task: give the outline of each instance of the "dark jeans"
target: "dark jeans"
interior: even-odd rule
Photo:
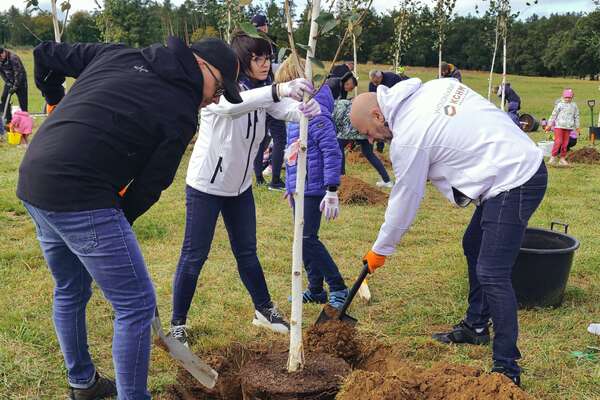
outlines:
[[[376,144],[376,148],[379,153],[383,153],[385,146],[385,142],[381,141],[377,141]]]
[[[521,356],[517,347],[518,327],[516,299],[511,280],[512,269],[520,248],[528,221],[543,199],[547,184],[547,171],[544,162],[530,180],[521,186],[487,200],[477,207],[463,238],[463,249],[467,260],[469,273],[469,303],[466,320],[473,328],[484,328],[491,317],[495,334],[493,346],[493,358],[495,363],[504,367],[511,373],[519,375],[520,369],[516,361]]]
[[[569,151],[572,147],[576,146],[578,139],[578,138],[569,137],[569,141],[567,147],[567,151]]]
[[[151,399],[147,387],[147,381],[151,341],[151,324],[156,306],[155,292],[134,234],[122,211],[114,208],[72,212],[55,212],[45,211],[24,203],[35,223],[38,239],[46,261],[55,281],[53,311],[55,329],[64,358],[70,385],[77,388],[87,388],[94,379],[95,369],[88,350],[86,320],[86,306],[92,294],[92,280],[96,282],[115,311],[112,349],[119,400]]]
[[[269,117],[267,121],[267,125],[270,136],[265,134],[265,137],[259,146],[258,152],[254,162],[254,167],[255,175],[257,178],[262,176],[262,172],[264,168],[263,163],[263,155],[271,140],[273,140],[273,144],[271,156],[271,164],[272,170],[271,181],[273,184],[282,182],[281,177],[281,172],[283,164],[284,153],[286,144],[286,130],[285,121],[276,120]]]
[[[18,99],[19,105],[22,111],[28,111],[28,90],[27,81],[23,81],[15,93]],[[7,100],[9,93],[9,89],[7,84],[5,84],[3,90],[2,94],[0,98],[0,113],[4,112],[5,103]],[[12,115],[11,106],[9,105],[7,110],[6,119],[7,124],[12,120]]]
[[[327,282],[330,291],[339,291],[345,289],[346,286],[337,266],[325,246],[320,240],[318,236],[322,214],[319,208],[323,196],[304,196],[304,217],[303,240],[303,261],[307,276],[309,290],[313,293],[319,293],[323,291],[323,280]]]
[[[362,153],[369,162],[377,171],[381,177],[384,182],[389,182],[390,178],[383,164],[379,158],[374,154],[373,149],[373,145],[368,142],[368,140],[355,140],[355,142],[360,144]],[[338,140],[339,145],[342,152],[342,165],[341,172],[343,176],[345,173],[345,158],[344,147],[353,140],[339,139]]]
[[[172,322],[176,325],[184,324],[195,292],[200,272],[208,256],[213,238],[218,216],[222,214],[229,238],[231,247],[237,262],[238,270],[241,280],[250,294],[256,309],[270,305],[271,300],[261,265],[257,256],[255,204],[251,187],[240,195],[232,197],[211,195],[186,186],[186,218],[185,235],[179,261],[174,278],[173,289],[173,311]]]

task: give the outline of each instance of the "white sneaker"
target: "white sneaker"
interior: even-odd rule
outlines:
[[[382,181],[377,181],[376,184],[377,187],[386,188],[392,188],[394,185],[395,184],[391,181],[386,182]]]
[[[564,166],[568,166],[570,165],[566,160],[565,158],[560,158],[559,163],[559,165]]]
[[[270,176],[272,173],[272,169],[271,165],[268,165],[263,171],[263,175]]]
[[[267,307],[260,309],[255,309],[255,315],[252,324],[256,326],[266,328],[278,333],[287,334],[289,333],[289,323],[285,319],[277,308],[273,304],[271,307]]]
[[[556,158],[555,156],[551,156],[548,161],[548,164],[551,165],[556,163]]]
[[[175,339],[181,343],[185,346],[189,348],[189,346],[187,336],[187,326],[185,325],[171,325],[170,330],[169,328],[168,336],[170,336],[174,339]]]

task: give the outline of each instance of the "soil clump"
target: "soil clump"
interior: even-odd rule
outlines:
[[[572,151],[568,153],[566,157],[567,161],[575,163],[592,164],[596,164],[600,162],[600,153],[595,148],[591,147],[585,147],[578,150]]]
[[[384,192],[359,179],[347,176],[342,176],[338,194],[340,202],[343,204],[366,205],[374,205],[385,204],[387,203],[388,195]]]
[[[370,165],[369,161],[365,157],[360,150],[360,148],[356,148],[346,153],[346,162],[353,163],[368,164]],[[376,151],[373,153],[382,161],[383,165],[387,168],[391,168],[392,166],[391,161],[384,155]]]

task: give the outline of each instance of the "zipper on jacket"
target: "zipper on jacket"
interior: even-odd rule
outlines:
[[[252,113],[248,113],[247,132],[246,140],[247,139],[249,139],[250,133],[250,128],[252,127],[251,114]]]
[[[222,172],[222,161],[223,157],[221,155],[218,160],[218,162],[215,169],[211,179],[210,181],[211,185],[215,180],[218,173],[218,172]]]
[[[245,181],[247,174],[249,166],[252,150],[253,144],[255,140],[256,136],[256,127],[258,119],[257,112],[255,109],[254,113],[254,117],[253,134],[250,145],[248,150],[247,161],[243,177],[240,186],[238,190],[238,195],[241,194],[241,189]],[[247,139],[249,136],[250,129],[251,123],[251,112],[248,115],[248,126],[247,130],[248,134]]]

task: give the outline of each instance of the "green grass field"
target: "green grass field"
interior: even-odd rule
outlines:
[[[439,360],[490,369],[491,347],[446,347],[434,344],[429,338],[430,333],[461,320],[466,307],[467,279],[460,239],[474,209],[454,209],[431,186],[415,223],[394,256],[369,280],[374,299],[369,306],[357,300],[351,313],[360,320],[359,329],[363,334],[403,349],[406,359],[426,366]],[[600,166],[577,165],[568,169],[551,168],[549,187],[545,200],[530,222],[532,226],[547,227],[552,219],[570,223],[570,233],[580,240],[563,305],[557,309],[539,309],[520,312],[522,361],[524,389],[539,399],[600,400],[600,361],[579,360],[570,354],[600,343],[584,330],[590,322],[600,322]],[[2,143],[0,152],[0,399],[63,399],[66,392],[65,370],[51,320],[53,283],[37,244],[34,228],[14,193],[23,149]],[[189,322],[195,337],[194,350],[217,348],[235,341],[272,340],[272,335],[251,326],[252,304],[239,279],[224,228],[221,221],[192,306]],[[184,227],[184,179],[190,148],[172,185],[151,210],[136,222],[135,229],[156,287],[160,309],[166,322],[171,309],[171,281],[178,258]],[[279,193],[256,187],[259,253],[273,298],[289,316],[289,303],[292,233],[291,212]],[[383,220],[384,207],[342,206],[340,218],[332,223],[322,223],[321,235],[348,282],[354,279],[361,265],[361,257],[370,247]],[[589,112],[584,102],[589,98],[600,98],[597,83],[588,81],[511,76],[510,81],[523,100],[523,111],[546,117],[565,86],[573,87],[582,113],[583,126],[589,125]],[[100,370],[112,374],[111,346],[112,312],[99,290],[95,291],[88,308],[89,341],[92,355]],[[149,386],[158,399],[165,385],[174,382],[176,367],[162,351],[153,350]],[[487,73],[464,71],[465,84],[484,94],[487,89]],[[377,180],[376,171],[357,164],[348,166],[348,174],[372,183]],[[42,103],[30,73],[30,104],[33,111],[40,110]],[[436,74],[433,69],[409,68],[407,74],[428,80]],[[305,309],[305,327],[315,320],[321,308],[308,305]],[[366,86],[369,66],[361,66],[361,89]],[[20,53],[31,72],[31,52]],[[546,135],[538,133],[532,136],[536,141]]]

